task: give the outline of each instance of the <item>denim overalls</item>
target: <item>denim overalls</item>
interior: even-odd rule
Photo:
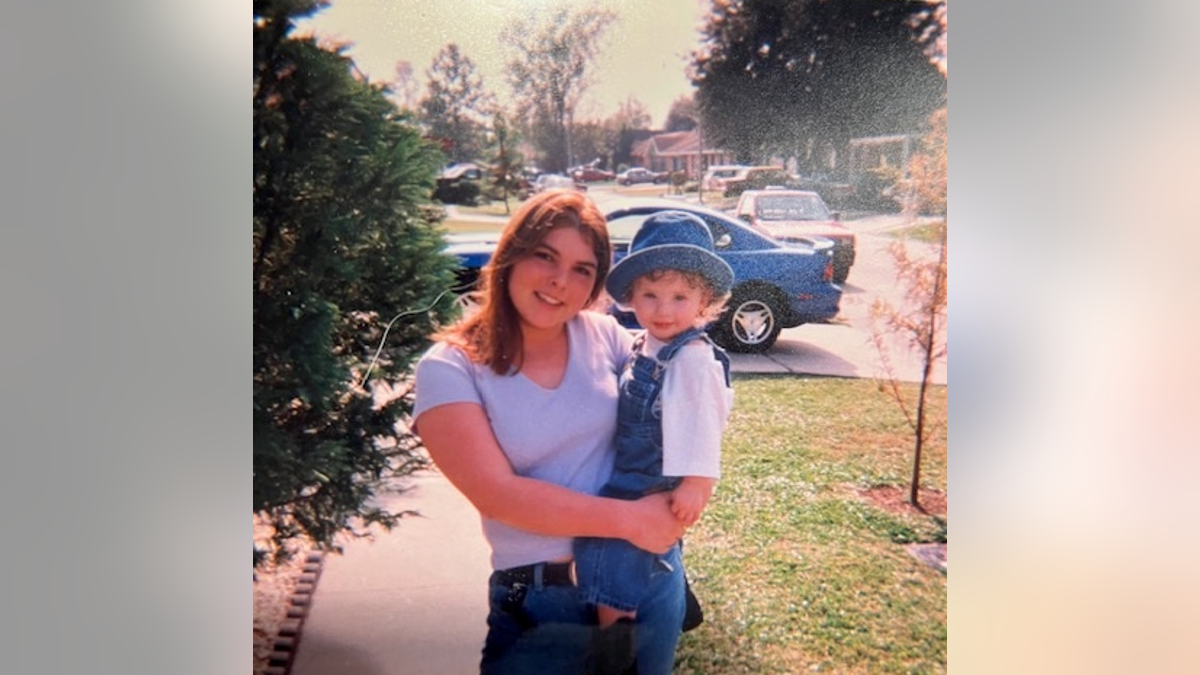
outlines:
[[[680,348],[698,337],[707,341],[713,348],[713,355],[723,366],[726,386],[730,385],[729,374],[730,365],[727,354],[713,343],[702,330],[693,328],[679,335],[659,351],[657,359],[640,354],[644,335],[634,343],[635,358],[621,375],[618,421],[615,443],[617,451],[613,475],[601,491],[601,495],[626,499],[636,499],[648,494],[672,489],[679,483],[679,477],[663,477],[662,472],[663,443],[660,394],[667,365]],[[635,611],[652,575],[677,571],[668,563],[659,564],[660,557],[642,550],[623,540],[611,539],[577,538],[575,548],[577,576],[586,602],[610,606],[623,611]]]
[[[645,334],[639,337],[633,347],[634,359],[621,376],[616,439],[616,459],[612,476],[600,493],[604,496],[633,499],[655,492],[668,491],[677,486],[680,479],[664,477],[662,473],[663,439],[660,396],[667,365],[680,348],[699,337],[709,342],[713,347],[714,356],[724,368],[726,386],[729,386],[729,359],[725,351],[713,345],[704,330],[693,328],[682,333],[661,349],[656,358],[641,354]]]

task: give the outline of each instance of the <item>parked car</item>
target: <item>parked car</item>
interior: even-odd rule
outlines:
[[[713,339],[732,352],[763,352],[773,345],[782,329],[832,319],[839,311],[842,289],[833,282],[832,241],[825,239],[786,241],[775,239],[720,211],[671,199],[598,193],[592,198],[605,214],[614,249],[614,262],[625,256],[634,234],[648,216],[663,210],[682,210],[697,216],[707,224],[713,234],[716,251],[732,267],[735,277],[731,296],[723,315],[708,328]],[[461,266],[459,291],[469,307],[469,290],[493,251],[498,237],[496,233],[447,234],[448,252],[458,256]],[[629,328],[638,328],[632,312],[624,312],[614,305],[612,312]]]
[[[798,187],[796,180],[781,166],[755,166],[748,168],[737,176],[724,181],[723,196],[728,197],[736,197],[741,195],[744,191],[752,189],[761,189],[771,186],[787,187],[792,188]]]
[[[654,172],[642,167],[633,167],[616,175],[616,182],[621,185],[625,186],[643,183],[652,183],[657,184],[666,182],[669,177],[669,173],[665,172]]]
[[[529,190],[529,195],[533,195],[545,190],[560,188],[575,189],[581,191],[586,191],[588,186],[563,174],[541,174],[531,184]]]
[[[482,194],[482,182],[485,176],[485,168],[472,162],[450,164],[440,172],[436,180],[435,188],[432,194],[433,199],[449,204],[477,205]]]
[[[615,179],[615,175],[613,172],[590,166],[576,167],[570,174],[576,181],[585,182],[608,181]]]
[[[708,191],[723,191],[728,180],[735,180],[744,177],[745,171],[752,167],[744,165],[713,165],[708,168],[701,180],[701,190]]]
[[[763,190],[749,190],[742,193],[733,212],[736,217],[756,227],[774,237],[786,241],[809,240],[813,237],[824,237],[833,241],[833,282],[840,284],[845,283],[856,256],[856,238],[853,232],[840,222],[840,214],[830,210],[819,194],[809,191],[767,188]]]

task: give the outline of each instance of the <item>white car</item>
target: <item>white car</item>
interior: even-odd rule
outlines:
[[[706,191],[723,191],[725,187],[726,182],[732,180],[739,180],[745,177],[744,173],[752,167],[742,165],[713,165],[708,168],[701,181],[701,190]]]
[[[563,188],[583,191],[587,191],[587,186],[567,176],[560,174],[542,174],[535,179],[531,185],[529,192],[530,195],[536,194],[545,190]]]

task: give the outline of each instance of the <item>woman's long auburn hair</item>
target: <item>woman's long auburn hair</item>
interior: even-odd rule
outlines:
[[[480,273],[478,292],[480,306],[475,312],[434,336],[435,340],[442,340],[462,348],[474,362],[488,365],[496,374],[507,375],[511,370],[520,371],[523,352],[523,343],[520,317],[507,290],[513,266],[533,253],[551,231],[563,227],[573,227],[591,243],[597,262],[594,284],[588,300],[589,305],[599,297],[611,265],[612,250],[604,216],[591,200],[578,191],[557,189],[539,193],[526,200],[512,216],[502,232],[495,252]]]

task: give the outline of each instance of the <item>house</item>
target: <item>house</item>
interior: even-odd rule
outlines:
[[[690,180],[699,180],[706,167],[717,164],[734,164],[734,157],[732,153],[705,145],[701,151],[702,137],[699,128],[685,131],[658,133],[634,144],[631,153],[632,163],[657,172],[667,172],[684,171]]]
[[[859,178],[874,169],[893,168],[905,171],[913,148],[919,140],[915,136],[903,134],[855,138],[849,140],[848,145],[849,152],[848,171],[851,179]]]

